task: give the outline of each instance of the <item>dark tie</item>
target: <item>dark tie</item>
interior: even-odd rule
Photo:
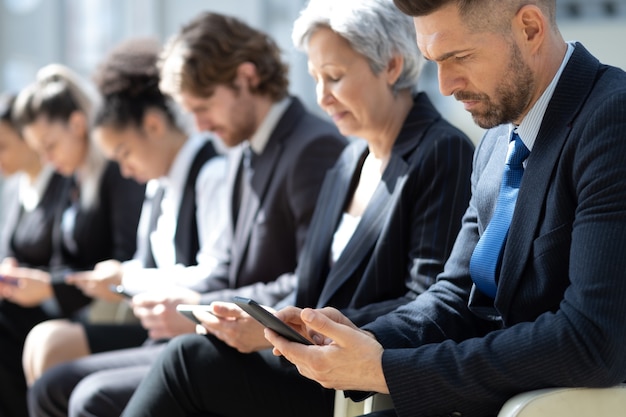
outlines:
[[[254,167],[255,153],[247,143],[243,146],[241,167],[238,190],[236,197],[234,210],[234,224],[237,224],[238,219],[249,204],[250,195],[252,191],[251,181],[254,174]]]
[[[528,156],[530,152],[523,143],[517,133],[513,132],[510,140],[508,153],[502,181],[493,216],[475,248],[470,261],[470,276],[479,290],[490,297],[495,299],[496,289],[496,279],[499,273],[503,250],[513,214],[518,193],[524,170],[522,163]]]

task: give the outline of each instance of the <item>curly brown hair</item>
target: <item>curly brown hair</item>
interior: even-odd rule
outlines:
[[[174,95],[184,91],[200,97],[210,97],[217,85],[224,85],[236,89],[234,83],[239,65],[248,62],[254,64],[260,83],[251,91],[256,94],[269,96],[275,102],[287,96],[288,84],[288,68],[281,58],[281,52],[276,43],[268,35],[253,28],[237,18],[209,12],[201,14],[183,27],[179,33],[169,40],[165,47],[160,59],[161,79],[161,89],[169,94]]]

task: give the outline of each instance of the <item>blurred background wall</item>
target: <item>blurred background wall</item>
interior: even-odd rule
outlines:
[[[0,91],[17,91],[32,80],[38,68],[53,61],[65,63],[87,76],[112,46],[123,39],[135,36],[154,36],[164,41],[200,11],[209,10],[236,15],[250,24],[271,34],[282,48],[291,68],[291,91],[301,97],[313,111],[318,111],[315,101],[313,84],[306,71],[306,60],[303,54],[293,49],[290,38],[291,25],[307,0],[41,0],[0,0]],[[589,50],[604,62],[626,68],[626,0],[557,0],[559,25],[566,40],[581,40]],[[473,124],[468,114],[453,99],[441,97],[438,91],[435,67],[426,67],[420,87],[428,92],[444,115],[471,136],[476,142],[484,132]]]

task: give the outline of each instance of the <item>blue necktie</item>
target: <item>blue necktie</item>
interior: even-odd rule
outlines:
[[[504,246],[508,232],[524,170],[522,163],[528,156],[530,152],[523,143],[517,133],[513,132],[510,142],[502,181],[493,216],[475,248],[470,261],[470,276],[480,291],[490,297],[495,299],[496,289],[496,279],[498,275]]]

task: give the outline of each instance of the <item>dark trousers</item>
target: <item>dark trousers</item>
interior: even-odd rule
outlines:
[[[157,416],[170,417],[203,416],[242,417],[257,416],[280,417],[316,417],[333,416],[334,391],[325,389],[315,382],[301,376],[293,365],[282,358],[274,356],[270,350],[249,354],[240,353],[212,337],[187,335],[173,339],[155,362],[126,407],[122,417]]]
[[[32,417],[65,417],[69,416],[94,417],[118,417],[143,377],[164,348],[164,344],[153,345],[94,354],[87,357],[59,365],[47,371],[30,389],[28,395],[29,412]]]

